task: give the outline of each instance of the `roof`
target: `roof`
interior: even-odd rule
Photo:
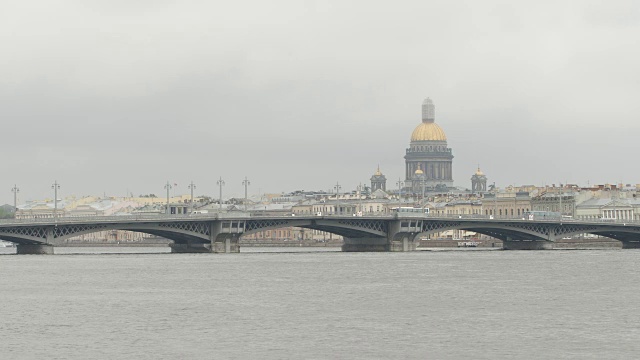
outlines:
[[[416,127],[412,133],[411,137],[411,141],[447,141],[446,135],[440,126],[433,122],[423,122]]]
[[[598,208],[610,206],[640,206],[640,200],[636,199],[620,199],[600,198],[592,198],[576,205],[576,208]]]

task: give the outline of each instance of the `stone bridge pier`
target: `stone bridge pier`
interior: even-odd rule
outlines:
[[[510,238],[505,239],[507,240],[503,240],[503,250],[548,250],[553,249],[553,242],[546,240],[537,239],[525,240],[514,240]]]
[[[244,221],[213,221],[208,224],[208,230],[204,235],[208,235],[206,239],[179,241],[174,240],[174,244],[171,245],[171,253],[239,253],[240,249],[239,240],[244,230],[245,225]]]
[[[208,253],[212,252],[211,249],[211,245],[207,243],[197,242],[187,242],[183,243],[175,242],[170,245],[171,253]]]
[[[625,249],[640,249],[640,240],[636,241],[622,241],[622,248]]]
[[[389,251],[389,243],[387,238],[381,237],[343,237],[342,252],[380,252]]]
[[[216,253],[240,253],[240,243],[239,245],[240,234],[220,234],[211,244],[211,252]]]
[[[54,255],[54,246],[47,244],[18,244],[16,247],[16,254],[37,255]]]
[[[34,229],[25,228],[20,231],[14,231],[23,236],[10,237],[6,237],[7,240],[16,242],[16,254],[35,255],[50,255],[54,254],[54,245],[55,239],[54,234],[55,226],[47,226]]]
[[[347,252],[403,252],[416,251],[419,241],[418,235],[422,230],[422,220],[402,220],[392,221],[388,223],[385,230],[386,234],[379,236],[351,237],[344,237],[344,243],[342,247],[342,251]]]
[[[401,252],[416,251],[418,243],[416,234],[408,233],[398,233],[391,237],[391,239],[383,237],[352,237],[350,238],[344,237],[344,242],[342,247],[342,251],[347,252]]]

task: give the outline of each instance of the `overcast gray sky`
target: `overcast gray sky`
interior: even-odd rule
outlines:
[[[367,181],[379,165],[391,188],[404,173],[404,154],[412,131],[421,121],[421,103],[426,96],[435,100],[437,123],[445,130],[454,153],[454,182],[467,187],[478,163],[491,181],[500,186],[523,184],[640,182],[638,129],[640,124],[640,2],[636,1],[231,1],[110,0],[106,1],[3,1],[0,6],[0,112],[3,148],[0,203],[12,203],[11,186],[18,184],[21,201],[52,197],[51,183],[60,181],[62,195],[153,193],[162,196],[165,182],[177,183],[176,193],[186,193],[189,180],[196,182],[198,194],[217,195],[216,181],[221,175],[226,182],[225,195],[243,196],[243,176],[251,180],[250,194],[296,190],[328,190],[338,181],[345,191]]]

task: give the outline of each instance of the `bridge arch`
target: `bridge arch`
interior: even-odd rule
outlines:
[[[46,243],[46,232],[42,237],[30,235],[21,235],[13,233],[6,232],[4,231],[0,231],[0,239],[21,245],[34,245],[39,244]]]
[[[210,241],[211,224],[205,221],[197,222],[190,221],[180,222],[124,223],[70,224],[46,225],[18,226],[0,228],[0,238],[21,245],[29,245],[44,244],[55,245],[74,237],[104,231],[119,230],[139,232],[162,237],[178,243],[188,243],[195,242],[206,243]]]
[[[54,234],[54,240],[60,242],[73,237],[84,235],[101,231],[118,230],[139,232],[162,237],[167,239],[172,240],[176,243],[182,243],[197,242],[206,243],[210,241],[211,224],[207,222],[190,222],[156,223],[133,223],[129,224],[121,223],[102,224],[96,227],[72,226],[62,225]]]
[[[451,221],[425,220],[423,224],[421,235],[429,235],[450,230],[465,230],[479,233],[503,240],[514,239],[549,240],[550,228],[545,226],[528,226],[532,224],[525,224],[515,223],[511,224],[497,223],[490,223],[475,221]]]
[[[244,231],[242,235],[250,235],[264,231],[272,230],[287,227],[295,227],[323,231],[346,237],[387,237],[387,226],[386,222],[376,219],[361,219],[363,218],[353,219],[347,218],[345,219],[299,219],[247,220]]]

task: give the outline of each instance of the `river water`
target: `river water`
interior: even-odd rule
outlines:
[[[632,359],[640,355],[640,250],[528,251],[423,251],[408,253],[346,253],[308,249],[268,249],[264,252],[251,248],[239,254],[167,254],[165,249],[148,250],[156,253],[107,254],[38,256],[34,255],[0,255],[0,359],[578,359]]]

